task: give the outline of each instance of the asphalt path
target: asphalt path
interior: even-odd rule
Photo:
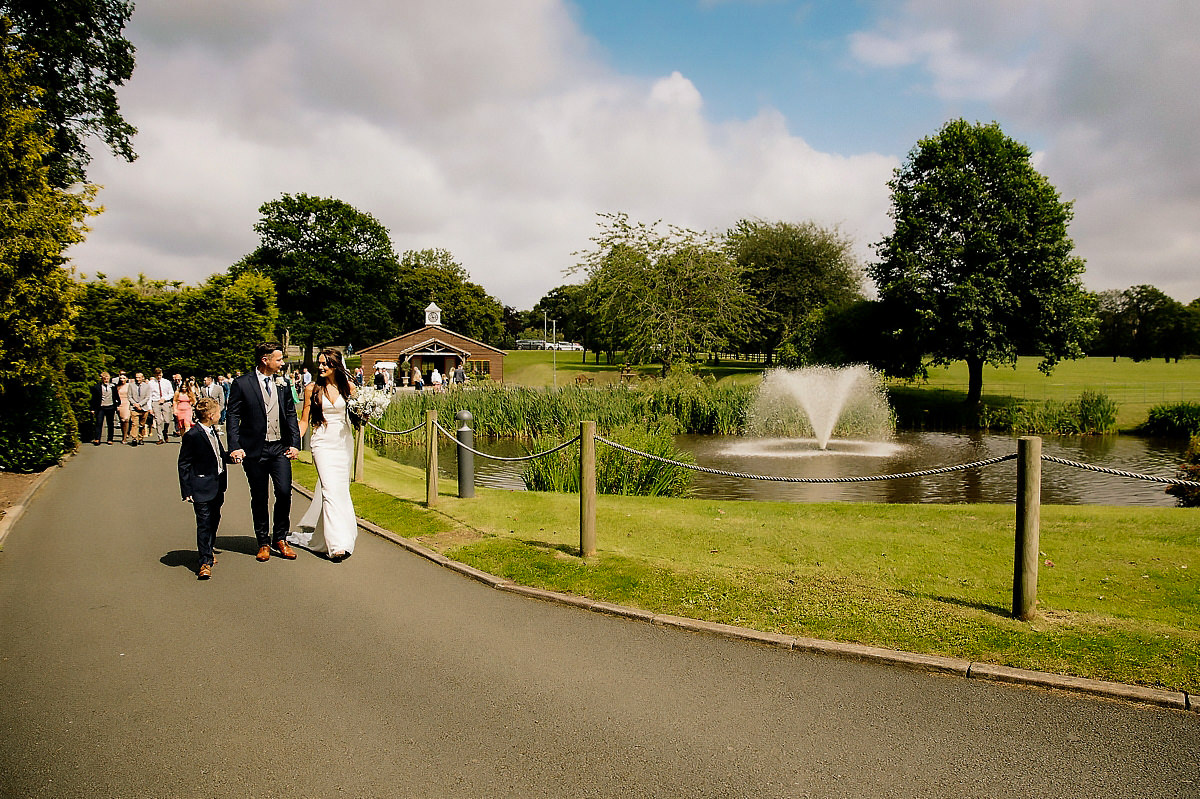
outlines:
[[[302,551],[297,561],[255,561],[245,480],[234,467],[212,581],[197,581],[192,510],[178,499],[175,444],[86,447],[45,485],[7,537],[0,567],[0,797],[1102,797],[1200,797],[1200,714],[792,652],[615,618],[493,590],[363,532],[354,556],[339,565]],[[308,501],[297,496],[292,518],[299,518]]]

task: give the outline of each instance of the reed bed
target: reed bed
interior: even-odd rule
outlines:
[[[635,386],[573,387],[538,389],[489,384],[441,393],[426,391],[397,395],[377,425],[388,430],[405,430],[423,422],[427,410],[435,409],[442,424],[448,428],[458,412],[465,410],[472,414],[471,426],[477,436],[500,438],[528,438],[573,435],[582,420],[594,420],[601,435],[635,424],[670,417],[677,422],[677,432],[705,434],[736,434],[744,430],[757,387],[722,384],[688,375],[643,382]]]

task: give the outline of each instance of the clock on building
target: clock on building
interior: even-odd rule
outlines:
[[[426,325],[441,325],[441,310],[436,304],[431,302],[429,306],[425,309],[426,321]]]

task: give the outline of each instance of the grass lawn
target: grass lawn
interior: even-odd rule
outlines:
[[[747,626],[766,631],[846,641],[1200,693],[1200,509],[1043,506],[1038,616],[1030,624],[1011,619],[1014,508],[995,505],[803,504],[600,496],[597,505],[598,555],[586,562],[578,558],[578,496],[477,489],[477,499],[458,500],[453,481],[442,479],[437,509],[424,508],[425,473],[367,452],[365,485],[352,486],[358,515],[476,567],[527,585],[568,592],[658,612]],[[298,462],[295,477],[312,486],[313,467]]]

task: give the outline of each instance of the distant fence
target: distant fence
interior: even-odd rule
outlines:
[[[1041,437],[1029,436],[1018,439],[1018,452],[984,460],[905,473],[848,477],[791,477],[727,471],[681,462],[633,449],[597,435],[595,421],[581,421],[579,435],[549,450],[518,457],[502,457],[475,450],[469,424],[472,415],[464,411],[459,413],[460,428],[453,433],[438,423],[436,410],[426,410],[426,422],[402,431],[388,431],[371,424],[374,430],[383,435],[408,435],[424,428],[426,449],[427,507],[436,506],[438,490],[438,467],[437,436],[439,432],[458,446],[459,497],[474,497],[473,456],[500,461],[527,461],[554,453],[576,443],[580,445],[580,555],[586,558],[596,553],[596,443],[646,459],[699,472],[759,481],[816,484],[858,483],[905,479],[988,467],[1012,460],[1017,460],[1016,512],[1012,614],[1025,621],[1032,617],[1036,601],[1040,523],[1041,465],[1045,462],[1131,479],[1200,488],[1200,482],[1151,475],[1097,466],[1041,454]],[[354,479],[361,479],[361,445]]]
[[[1149,405],[1176,402],[1200,401],[1200,382],[1175,382],[1068,384],[1040,382],[1029,384],[996,383],[985,387],[985,393],[1006,395],[1020,400],[1058,400],[1075,399],[1084,391],[1101,392],[1117,403]],[[924,390],[941,391],[966,394],[968,389],[967,383],[933,381],[913,385]]]

